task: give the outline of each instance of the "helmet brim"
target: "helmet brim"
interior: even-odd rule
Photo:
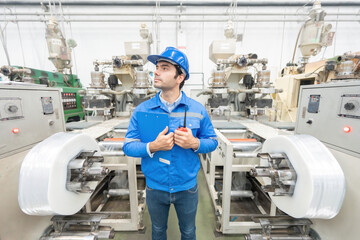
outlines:
[[[157,65],[158,61],[161,60],[169,60],[169,62],[173,63],[174,61],[170,58],[160,55],[149,55],[146,59],[155,65]],[[186,81],[189,77],[189,74],[185,69],[186,75],[185,79]]]

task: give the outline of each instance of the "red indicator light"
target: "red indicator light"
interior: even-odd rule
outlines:
[[[19,133],[20,129],[19,131],[19,128],[16,128],[12,129],[12,132],[15,134]]]
[[[347,133],[351,132],[351,128],[349,126],[345,126],[343,129],[344,132]]]

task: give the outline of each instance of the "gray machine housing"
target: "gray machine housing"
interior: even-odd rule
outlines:
[[[0,85],[0,122],[1,126],[0,131],[0,158],[28,149],[34,145],[57,132],[65,131],[65,123],[63,117],[63,110],[60,89],[25,85]],[[18,129],[18,133],[13,132],[14,129]]]
[[[356,206],[360,199],[360,194],[358,190],[358,184],[360,181],[360,175],[357,173],[360,168],[360,149],[359,145],[360,135],[360,81],[355,79],[353,80],[344,80],[315,85],[302,86],[300,90],[299,101],[299,105],[295,130],[297,134],[309,134],[319,139],[328,147],[330,151],[337,160],[343,171],[346,181],[346,191],[344,200],[340,212],[332,219],[312,219],[313,225],[311,226],[318,234],[323,239],[329,240],[346,239],[358,239],[358,223],[360,220],[360,209]]]
[[[48,226],[51,224],[50,220],[51,216],[30,216],[23,213],[20,208],[18,202],[18,192],[19,174],[22,161],[32,146],[57,132],[65,131],[64,115],[61,99],[61,89],[57,88],[39,87],[39,85],[12,85],[0,84],[0,185],[2,188],[2,194],[0,200],[0,239],[39,239]],[[12,130],[19,129],[15,133]]]
[[[345,80],[322,84],[302,86],[300,90],[298,111],[295,131],[299,134],[308,134],[317,138],[331,148],[342,151],[354,156],[360,156],[360,149],[359,145],[360,135],[360,80],[344,81]]]

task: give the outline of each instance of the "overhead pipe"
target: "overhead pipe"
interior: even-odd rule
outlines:
[[[237,64],[243,66],[252,65],[256,63],[265,64],[269,63],[268,62],[268,59],[265,58],[261,59],[251,59],[242,56],[236,59],[218,59],[216,62],[217,65],[222,64]]]
[[[136,22],[134,23],[141,22],[139,23],[148,22],[158,22],[158,20],[154,19],[65,19],[64,22],[97,22],[101,23],[103,22],[107,23],[112,22]],[[228,22],[228,19],[180,19],[182,20],[176,19],[167,19],[161,18],[160,22],[175,22],[173,23],[180,22]],[[233,19],[232,22],[258,22],[260,23],[265,22],[269,23],[270,22],[294,22],[298,23],[302,20],[291,19],[287,20],[282,18],[283,19]],[[7,21],[16,22],[48,22],[44,19],[21,19],[17,18],[13,19],[8,19],[0,18],[0,22],[9,22]],[[359,19],[327,19],[328,22],[359,22]]]
[[[97,12],[90,12],[86,13],[82,12],[64,12],[61,16],[149,16],[153,17],[155,15],[152,13],[143,13],[137,12],[133,13],[105,12],[101,13]],[[285,13],[281,12],[275,13],[267,13],[259,12],[245,13],[239,12],[235,14],[238,16],[283,16],[296,17],[303,16],[307,18],[308,14],[300,13]],[[227,17],[230,15],[227,13],[218,13],[220,12],[212,13],[202,13],[160,13],[160,16],[201,16],[199,17],[206,16],[222,16]],[[48,12],[37,12],[33,13],[25,12],[11,12],[6,15],[13,16],[51,16],[52,14]],[[327,13],[326,16],[359,16],[359,13]]]
[[[102,94],[110,94],[119,95],[123,95],[129,93],[131,93],[131,90],[113,91],[115,90],[107,89],[101,89],[100,92]]]
[[[151,6],[155,7],[157,1],[78,1],[72,0],[74,1],[64,1],[60,4],[63,6]],[[179,2],[175,1],[161,1],[161,7],[187,7],[185,6],[194,7],[228,7],[234,2],[232,1],[205,2],[201,1],[183,1]],[[239,7],[302,7],[308,4],[308,1],[286,1],[278,2],[256,1],[247,2],[241,1],[237,1],[236,4]],[[42,1],[5,1],[0,3],[0,5],[11,6],[40,6]],[[326,7],[328,6],[335,7],[339,7],[343,6],[350,7],[360,6],[360,2],[356,1],[340,1],[336,2],[323,2],[322,6]],[[60,5],[55,2],[54,5]]]
[[[265,92],[267,91],[265,90],[269,88],[252,88],[250,89],[231,89],[227,92],[232,93],[265,93],[265,94],[270,92]],[[283,89],[273,89],[273,92],[271,93],[279,93],[283,92]]]
[[[201,95],[206,95],[213,94],[213,91],[208,89],[209,90],[203,90],[199,92],[196,96],[197,97],[199,97]]]

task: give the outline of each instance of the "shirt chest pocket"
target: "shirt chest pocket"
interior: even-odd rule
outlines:
[[[199,133],[200,127],[200,119],[194,118],[188,118],[186,123],[186,127],[192,130],[192,135],[196,137]]]

